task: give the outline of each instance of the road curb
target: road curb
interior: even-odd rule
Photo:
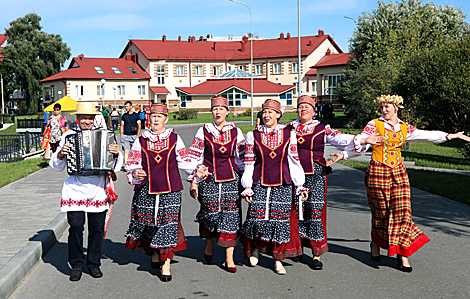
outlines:
[[[66,213],[60,213],[42,230],[32,237],[30,242],[24,247],[7,263],[0,269],[0,299],[6,299],[18,286],[39,261],[58,240],[68,227],[66,219]]]

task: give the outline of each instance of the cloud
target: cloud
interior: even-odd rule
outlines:
[[[128,13],[108,13],[110,14],[98,15],[76,20],[64,20],[63,27],[70,29],[79,31],[82,30],[109,31],[139,30],[148,28],[152,23],[150,19],[136,14]]]

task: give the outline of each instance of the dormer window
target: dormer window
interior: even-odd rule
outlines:
[[[111,69],[116,73],[114,74],[119,74],[119,75],[123,73],[118,69],[120,68],[116,67],[111,67]]]
[[[94,68],[97,72],[99,74],[105,74],[105,72],[100,68],[102,67],[94,67]]]
[[[133,67],[128,67],[128,68],[131,72],[133,74],[139,74],[135,68]]]

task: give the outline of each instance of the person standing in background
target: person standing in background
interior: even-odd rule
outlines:
[[[122,116],[121,120],[120,133],[120,137],[122,148],[124,151],[124,164],[126,163],[131,147],[135,140],[140,136],[141,130],[141,122],[138,114],[133,111],[132,106],[132,101],[126,101],[125,104],[126,113]]]

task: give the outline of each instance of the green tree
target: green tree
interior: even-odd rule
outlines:
[[[10,27],[5,31],[8,36],[7,44],[2,51],[5,56],[4,60],[8,67],[14,75],[14,81],[18,85],[25,91],[25,98],[19,110],[35,112],[41,109],[40,100],[42,94],[40,80],[58,73],[71,54],[70,48],[66,44],[62,42],[60,35],[48,34],[42,31],[42,27],[40,25],[41,17],[36,14],[31,13],[10,23]]]
[[[470,35],[457,41],[448,40],[432,48],[418,52],[406,61],[400,73],[395,89],[406,99],[406,112],[410,118],[415,120],[417,125],[425,128],[442,130],[452,132],[459,130],[470,131]]]
[[[372,117],[376,116],[375,111],[371,111],[374,99],[382,94],[398,93],[395,89],[396,82],[401,75],[400,72],[405,62],[414,55],[424,50],[429,49],[447,40],[458,40],[470,33],[470,28],[465,19],[465,15],[462,10],[449,5],[441,6],[431,3],[423,3],[419,0],[404,0],[399,3],[379,1],[377,9],[370,13],[366,12],[358,19],[356,28],[351,40],[350,53],[353,58],[345,71],[344,79],[340,83],[337,90],[338,99],[348,107],[345,113],[354,117],[349,126],[360,126]]]

